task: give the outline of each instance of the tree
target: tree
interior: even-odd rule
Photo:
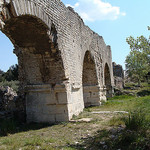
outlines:
[[[0,68],[0,75],[2,75],[4,73]]]
[[[18,65],[16,64],[17,65],[12,65],[7,72],[2,75],[7,81],[16,80],[18,80]]]
[[[130,45],[130,49],[132,50],[136,50],[147,53],[148,54],[150,54],[150,40],[146,38],[143,36],[137,37],[137,39],[133,39],[135,38],[131,36],[126,39],[126,40],[129,45]]]
[[[131,50],[129,54],[126,58],[126,62],[125,60],[126,66],[126,71],[129,77],[131,77],[131,79],[133,79],[138,82],[139,86],[141,81],[146,75],[147,75],[150,70],[150,40],[145,38],[144,36],[137,37],[137,39],[135,39],[131,36],[126,39],[126,40],[129,45]]]
[[[4,72],[0,69],[0,82],[4,81],[5,80],[3,76]]]

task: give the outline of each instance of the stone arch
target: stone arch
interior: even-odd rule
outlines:
[[[34,16],[28,15],[23,15],[13,18],[12,18],[5,22],[5,25],[2,31],[10,38],[15,48],[14,53],[18,56],[19,72],[19,78],[20,82],[21,92],[26,94],[26,106],[27,120],[28,122],[32,121],[37,122],[53,122],[65,120],[69,120],[67,104],[67,95],[66,88],[64,84],[65,76],[65,72],[63,62],[61,55],[61,51],[58,49],[57,40],[57,31],[54,24],[52,24],[50,30],[45,24],[42,20]]]
[[[47,3],[46,1],[40,2],[36,1],[22,0],[9,0],[5,1],[1,0],[0,10],[1,14],[0,15],[1,15],[0,26],[2,29],[5,24],[5,20],[7,20],[11,18],[25,15],[29,15],[34,16],[42,20],[46,26],[47,25],[49,28],[51,24],[51,19],[49,18],[49,14],[46,13],[45,6]]]
[[[97,75],[95,62],[94,61],[94,56],[93,58],[90,52],[91,51],[86,51],[85,56],[84,54],[83,69],[82,81],[83,87],[83,95],[84,103],[85,107],[92,106],[100,105],[100,104],[99,87]]]
[[[84,107],[83,101],[82,74],[83,56],[86,50],[90,49],[92,53],[92,57],[91,57],[96,65],[95,73],[99,83],[102,88],[104,82],[102,82],[104,73],[103,74],[102,64],[99,64],[99,52],[100,54],[103,47],[102,58],[108,62],[111,70],[111,50],[107,51],[107,47],[102,38],[96,34],[85,25],[81,17],[71,9],[65,7],[60,0],[56,0],[52,1],[46,0],[43,1],[39,0],[0,0],[0,29],[11,39],[15,46],[15,52],[19,59],[20,80],[22,81],[22,90],[26,92],[27,106],[27,115],[28,121],[46,122],[65,121],[71,119],[72,116],[80,113]],[[33,28],[37,27],[38,31],[29,35],[25,32],[22,37],[29,37],[22,41],[17,36],[17,43],[7,30],[7,26],[10,20],[17,21],[17,19],[21,20],[22,17],[27,17],[26,21],[32,17],[36,23],[29,23]],[[90,83],[88,81],[87,88],[87,96],[91,106],[100,104],[100,94],[99,85]],[[59,66],[54,72],[49,69],[49,62],[58,62]],[[16,23],[24,24],[24,19],[21,21]],[[31,71],[32,66],[36,68],[34,71]],[[50,78],[51,72],[55,73]],[[63,61],[59,61],[61,57],[62,55]],[[33,63],[28,63],[31,59]],[[14,28],[16,31],[20,28]],[[30,29],[30,25],[26,27]],[[33,35],[36,37],[31,39]],[[112,78],[112,70],[111,72],[111,80]],[[60,70],[63,70],[61,75]],[[92,95],[89,97],[89,92]],[[55,100],[50,102],[49,100]]]
[[[104,69],[104,82],[106,90],[106,97],[108,98],[112,96],[112,91],[111,80],[110,69],[107,63],[106,62]]]

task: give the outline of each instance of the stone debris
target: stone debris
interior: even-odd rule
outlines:
[[[0,87],[0,111],[12,111],[16,109],[15,102],[17,97],[17,93],[11,88],[7,86],[8,87]]]
[[[121,113],[128,114],[130,112],[124,111],[115,111],[112,113]]]
[[[126,111],[100,111],[96,112],[90,112],[93,114],[108,114],[119,113],[128,114],[128,112]]]
[[[90,122],[94,119],[90,118],[83,118],[82,119],[74,120],[69,121],[71,122]]]
[[[114,80],[115,88],[122,89],[124,88],[124,71],[122,66],[118,64],[117,65],[114,61],[112,64],[113,66],[113,70]]]
[[[25,105],[24,96],[20,95],[18,96],[16,92],[10,87],[9,86],[5,87],[1,86],[0,89],[0,118],[13,118],[15,114],[15,117],[20,118],[18,119],[24,121],[25,119]]]

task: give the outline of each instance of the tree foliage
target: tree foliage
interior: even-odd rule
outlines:
[[[4,81],[4,77],[3,76],[4,72],[0,69],[0,82]]]
[[[135,50],[138,51],[145,53],[150,55],[150,40],[146,38],[143,36],[137,37],[137,39],[133,39],[135,38],[131,36],[126,39],[127,42],[130,46],[131,51]]]
[[[18,80],[18,65],[16,64],[17,65],[12,65],[8,70],[7,72],[2,72],[2,74],[0,74],[0,82],[6,80],[6,81],[10,81],[14,80],[12,81]]]
[[[2,75],[4,73],[0,68],[0,75]]]
[[[126,66],[126,71],[129,77],[130,77],[136,81],[140,84],[140,81],[147,75],[150,70],[150,40],[145,38],[144,36],[137,37],[137,39],[133,39],[135,38],[131,36],[126,39],[126,40],[129,45],[131,50],[129,54],[126,58],[126,62],[125,60]]]

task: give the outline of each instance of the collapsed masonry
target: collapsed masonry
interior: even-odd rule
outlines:
[[[60,0],[14,0],[0,0],[0,30],[11,40],[15,47],[14,52],[18,58],[19,71],[20,91],[25,94],[26,102],[26,106],[27,122],[46,122],[67,121],[71,119],[73,115],[78,115],[85,107],[93,105],[100,105],[102,100],[106,100],[106,96],[108,97],[112,96],[113,79],[112,60],[110,46],[106,46],[103,38],[88,28],[78,14],[71,8],[66,8]]]
[[[15,114],[15,118],[19,119],[20,121],[24,121],[25,119],[25,112],[24,114],[25,110],[24,110],[25,108],[24,99],[23,95],[19,95],[19,97],[16,92],[11,88],[7,86],[7,87],[0,86],[0,119],[5,119],[3,118],[7,119],[14,118],[14,116]]]
[[[113,70],[114,80],[115,88],[122,89],[124,88],[124,71],[121,65],[117,64],[114,62],[113,63]]]

